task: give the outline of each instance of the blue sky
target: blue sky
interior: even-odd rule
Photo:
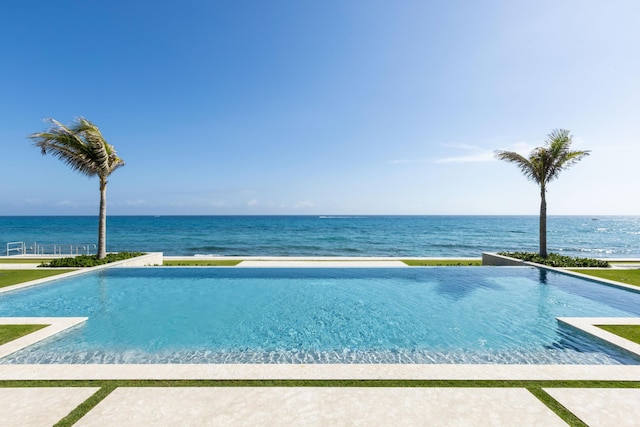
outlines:
[[[389,0],[255,1],[26,0],[3,5],[0,81],[1,97],[0,215],[95,215],[98,208],[98,181],[75,173],[54,157],[42,156],[26,136],[47,129],[46,116],[68,124],[81,115],[96,123],[127,164],[110,177],[107,195],[110,215],[222,214],[538,214],[538,187],[525,179],[514,165],[495,161],[493,150],[506,149],[529,153],[554,127],[572,130],[575,149],[589,149],[593,153],[548,186],[549,214],[640,214],[638,162],[640,158],[640,30],[640,2],[616,0],[467,1]]]

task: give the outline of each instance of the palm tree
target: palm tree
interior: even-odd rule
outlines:
[[[589,155],[590,151],[570,151],[572,137],[569,130],[561,129],[555,129],[548,135],[544,146],[535,148],[527,158],[515,152],[499,150],[495,152],[498,159],[516,164],[525,176],[539,185],[541,198],[539,223],[540,241],[540,256],[547,258],[546,229],[546,194],[547,184],[553,180],[564,170],[576,163],[584,157]]]
[[[83,117],[77,119],[73,125],[69,127],[65,126],[53,119],[48,119],[52,124],[51,128],[45,132],[31,134],[29,138],[35,141],[34,145],[40,148],[43,155],[50,153],[63,161],[73,169],[88,176],[98,176],[100,184],[100,200],[97,255],[99,259],[105,258],[106,254],[106,195],[107,177],[118,168],[124,165],[124,161],[118,157],[114,148],[106,142],[97,126]]]

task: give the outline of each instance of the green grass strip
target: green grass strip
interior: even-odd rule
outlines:
[[[0,345],[1,345],[16,339],[29,334],[50,325],[42,324],[10,324],[8,325],[0,325]]]
[[[410,259],[403,259],[401,261],[410,266],[479,266],[483,264],[481,259],[474,260],[464,259],[432,259],[428,260]]]
[[[0,264],[40,264],[44,262],[50,262],[54,259],[46,258],[10,258],[12,259],[4,258],[0,258]]]
[[[53,276],[72,271],[71,269],[59,270],[48,270],[35,269],[31,270],[0,270],[0,288],[14,285],[30,281]]]
[[[600,328],[634,342],[640,344],[640,325],[595,325]],[[621,318],[621,322],[625,321]]]
[[[163,260],[163,266],[235,266],[239,264],[243,260]]]
[[[570,426],[575,427],[588,427],[588,425],[581,420],[541,388],[539,387],[530,387],[526,389],[531,393]]]
[[[55,427],[67,427],[72,426],[109,395],[117,386],[108,385],[102,387],[95,393],[74,409],[66,416],[53,426]]]
[[[589,275],[619,282],[631,285],[640,286],[640,269],[609,269],[605,270],[595,269],[580,269],[578,270],[570,270],[579,273]]]

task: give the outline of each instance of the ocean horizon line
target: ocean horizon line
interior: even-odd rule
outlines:
[[[107,217],[143,217],[147,218],[160,217],[295,217],[338,218],[403,217],[411,218],[430,217],[509,217],[513,218],[522,217],[539,217],[539,214],[108,214]],[[592,218],[605,218],[640,217],[640,214],[548,214],[546,218],[561,217]],[[60,217],[98,217],[98,214],[26,214],[15,215],[0,215],[0,218],[18,218],[22,217],[29,218]]]
[[[113,215],[108,217],[107,251],[139,251],[162,252],[169,256],[203,254],[221,256],[391,256],[400,257],[449,256],[477,256],[483,252],[518,251],[537,251],[539,243],[539,222],[536,215],[237,215]],[[640,257],[640,216],[565,216],[547,217],[548,251],[575,256]],[[37,242],[41,244],[94,244],[97,236],[98,215],[70,216],[0,216],[0,252],[8,242]]]

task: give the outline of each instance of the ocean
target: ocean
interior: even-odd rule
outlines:
[[[538,251],[538,216],[322,216],[109,216],[107,220],[107,251],[146,251],[161,252],[169,256],[215,255],[220,256],[291,256],[480,257],[483,251]],[[549,216],[548,223],[548,251],[566,255],[601,258],[640,258],[640,216]],[[28,246],[38,244],[52,245],[97,244],[97,216],[0,216],[0,255],[4,255],[8,242],[24,242]]]

